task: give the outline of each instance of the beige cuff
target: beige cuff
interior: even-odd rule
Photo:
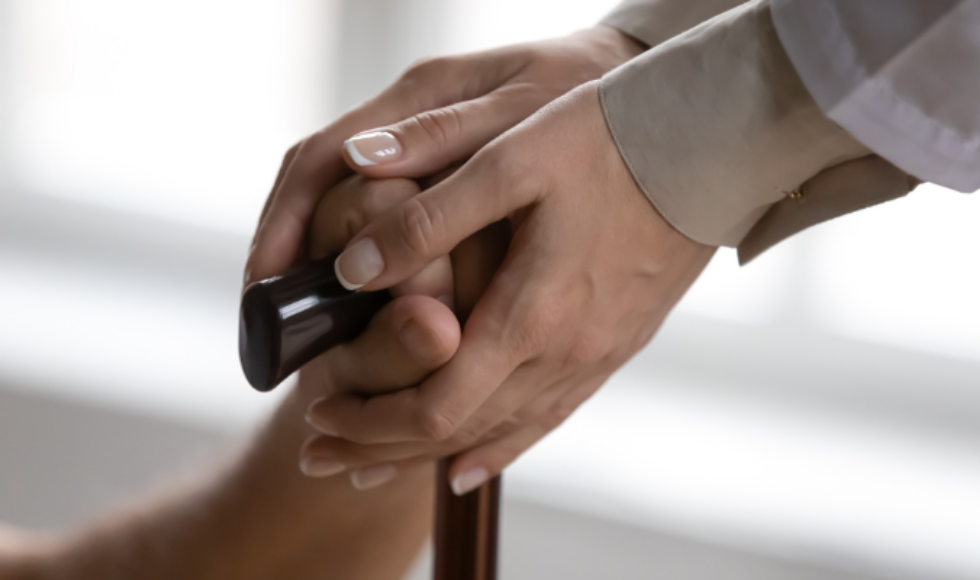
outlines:
[[[823,169],[870,153],[866,148],[824,115],[810,96],[785,53],[773,27],[768,0],[757,0],[729,11],[662,44],[606,75],[601,81],[600,96],[610,131],[637,183],[665,219],[691,239],[709,245],[737,246],[768,208]]]
[[[711,18],[745,2],[745,0],[625,0],[601,21],[601,24],[613,27],[652,47],[657,45]]]

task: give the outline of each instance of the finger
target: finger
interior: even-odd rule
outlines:
[[[454,287],[455,283],[452,260],[448,254],[437,258],[420,272],[403,282],[394,286],[390,289],[392,296],[419,295],[434,297],[452,310],[454,309]]]
[[[301,144],[297,143],[288,149],[278,171],[272,188],[263,205],[257,225],[261,223],[269,211],[274,194],[281,184]],[[253,234],[252,245],[254,247],[256,234]]]
[[[584,382],[542,412],[537,414],[536,419],[530,424],[513,432],[463,452],[453,460],[448,472],[449,482],[455,494],[462,495],[479,487],[491,478],[500,474],[504,469],[538,442],[558,427],[608,379],[608,375],[603,375]]]
[[[371,179],[355,174],[343,180],[327,192],[318,204],[310,226],[308,243],[311,259],[318,259],[342,250],[349,241],[371,221],[419,193],[421,188],[411,179]]]
[[[441,183],[403,203],[367,225],[348,245],[337,261],[337,270],[348,288],[374,290],[389,287],[415,274],[437,257],[447,254],[463,240],[488,225],[498,221],[533,202],[544,189],[536,184],[532,176],[537,174],[527,164],[533,161],[490,147],[482,150],[456,173]]]
[[[435,462],[436,456],[423,456],[416,454],[409,459],[391,462],[385,461],[370,463],[347,463],[331,444],[332,438],[321,436],[316,436],[308,439],[302,447],[300,458],[301,470],[310,477],[326,477],[349,469],[352,486],[360,490],[372,489],[390,481],[403,473],[425,464]]]
[[[549,398],[532,411],[534,419],[528,422],[509,422],[504,429],[495,432],[474,448],[463,452],[453,460],[448,474],[450,486],[458,496],[468,493],[502,472],[510,464],[565,421],[609,376],[605,375],[588,381],[566,392],[568,385],[563,385],[563,396]],[[401,473],[444,456],[457,452],[458,448],[444,445],[421,447],[417,444],[399,444],[375,446],[361,446],[339,439],[327,437],[317,437],[309,440],[302,450],[303,462],[319,460],[349,468],[352,485],[359,490],[373,489],[395,478]],[[415,447],[415,453],[409,453],[407,447]]]
[[[271,190],[263,205],[258,223],[260,225],[270,209],[274,193],[279,187],[298,150],[300,144],[296,144],[289,149],[285,155],[278,172]],[[258,224],[256,230],[253,236],[250,245],[243,276],[243,288],[247,287],[254,279],[251,271],[252,257],[256,247],[258,234]]]
[[[492,398],[506,401],[503,405],[489,401],[449,438],[439,442],[407,442],[372,444],[361,444],[337,437],[321,437],[309,444],[311,452],[320,456],[328,456],[349,466],[361,466],[402,461],[418,457],[441,457],[502,437],[553,412],[553,408],[584,382],[592,383],[590,376],[608,377],[609,372],[591,373],[587,376],[569,375],[534,394],[527,394],[520,387],[527,387],[528,378],[537,378],[541,373],[521,367],[507,381],[512,387],[510,397],[499,397],[502,388]],[[310,420],[319,424],[327,414],[331,401],[321,400],[311,405],[307,415]],[[515,411],[505,411],[501,407],[511,408],[520,407]]]
[[[460,57],[445,57],[419,62],[408,70],[388,88],[301,143],[273,194],[269,207],[258,227],[253,250],[247,264],[253,280],[280,274],[292,265],[302,246],[304,233],[321,194],[350,172],[341,155],[343,142],[351,136],[374,127],[385,126],[424,111],[479,97],[499,86],[527,63],[520,47],[511,47]],[[459,82],[459,78],[466,78],[467,82]]]
[[[515,84],[497,90],[483,97],[420,113],[394,124],[376,128],[353,136],[344,143],[344,158],[350,168],[362,174],[374,177],[408,177],[419,178],[430,175],[472,155],[488,143],[532,114],[548,102],[544,92],[525,84]]]
[[[350,343],[337,346],[316,360],[335,389],[364,395],[389,392],[415,385],[436,369],[447,362],[456,352],[460,338],[459,325],[452,312],[442,303],[429,297],[413,295],[396,298],[375,316],[363,334]]]
[[[515,415],[500,423],[476,442],[476,447],[463,453],[455,459],[449,473],[451,486],[460,493],[464,493],[482,480],[496,475],[537,441],[560,424],[608,379],[609,373],[599,373],[589,378],[571,377],[559,382],[528,405],[519,415]],[[372,445],[361,445],[340,438],[320,435],[307,440],[301,451],[301,463],[305,471],[311,466],[324,466],[329,468],[329,475],[350,468],[352,484],[359,489],[370,489],[391,480],[404,470],[439,457],[448,456],[470,447],[469,443],[451,439],[440,443],[399,443]],[[316,413],[314,404],[310,413]]]
[[[563,314],[546,293],[534,290],[534,283],[508,277],[506,261],[501,272],[491,285],[468,320],[460,348],[454,357],[418,387],[391,394],[367,398],[352,396],[337,396],[326,401],[318,412],[323,425],[331,425],[330,433],[358,443],[437,442],[449,438],[494,392],[521,364],[538,356]],[[529,288],[514,295],[513,288]]]
[[[338,251],[370,221],[420,192],[420,188],[414,181],[406,179],[370,179],[356,174],[344,180],[329,191],[319,203],[314,216],[309,234],[310,256],[315,260]],[[434,297],[453,309],[454,291],[452,262],[448,256],[441,256],[413,277],[391,288],[392,294],[396,296],[415,294]]]
[[[493,351],[496,345],[487,344],[466,351],[460,350],[454,358],[419,387],[367,398],[359,395],[340,394],[318,404],[317,417],[322,432],[362,444],[372,444],[406,442],[440,442],[452,436],[456,430],[512,371],[516,366],[509,358]]]

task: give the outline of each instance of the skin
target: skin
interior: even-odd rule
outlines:
[[[296,449],[320,439],[304,421],[304,413],[315,400],[344,393],[378,394],[412,387],[452,358],[459,345],[461,327],[447,304],[415,291],[439,295],[455,287],[463,307],[476,301],[496,266],[491,248],[506,248],[505,237],[494,243],[467,243],[454,256],[468,264],[455,279],[419,276],[401,286],[398,297],[375,316],[362,336],[321,356],[300,374],[300,380],[264,428],[238,454],[197,479],[169,489],[165,496],[137,503],[73,533],[62,536],[35,535],[0,525],[0,580],[61,580],[65,578],[118,578],[207,580],[300,578],[393,580],[403,577],[430,533],[433,505],[433,462],[423,460],[399,470],[397,480],[379,489],[355,488],[346,474],[311,479],[297,469]],[[420,188],[410,180],[373,181],[354,176],[336,188],[311,235],[309,252],[314,255],[345,243],[377,210],[417,194]],[[494,235],[492,227],[480,236]]]
[[[503,263],[467,321],[457,356],[417,387],[382,396],[340,395],[317,402],[309,412],[314,426],[328,437],[317,449],[352,467],[388,462],[405,468],[425,459],[473,447],[455,460],[450,470],[450,480],[477,484],[501,470],[565,418],[650,339],[714,254],[714,248],[697,244],[670,227],[639,190],[615,148],[603,118],[596,83],[588,83],[561,98],[488,145],[444,182],[387,210],[359,231],[347,247],[369,238],[378,247],[386,265],[383,272],[364,286],[365,291],[389,287],[425,268],[434,257],[444,255],[474,231],[503,219],[514,234]],[[373,174],[396,173],[415,148],[408,133],[398,125],[383,128],[399,138],[407,154],[392,165],[380,164],[359,169]]]
[[[305,407],[322,392],[323,382],[312,386],[302,379],[267,425],[239,457],[197,481],[169,490],[166,497],[145,501],[65,537],[33,539],[8,533],[6,548],[0,548],[0,580],[61,580],[67,578],[117,578],[210,580],[237,579],[271,580],[280,578],[401,579],[430,533],[433,469],[423,464],[382,489],[364,492],[353,488],[345,476],[313,480],[297,470],[295,451],[311,433],[302,418]],[[397,369],[390,365],[388,377],[372,377],[392,383],[396,374],[402,385],[412,384],[452,353],[459,335],[444,335],[421,362],[406,354],[404,346],[389,338],[397,335],[399,318],[409,314],[438,337],[447,322],[428,318],[416,297],[408,297],[377,317],[367,335],[349,349],[351,368],[366,357],[390,355],[391,361],[402,361]],[[346,389],[339,374],[331,389]],[[390,349],[384,353],[369,353],[379,348]]]
[[[343,142],[357,133],[401,121],[418,135],[432,135],[434,140],[414,167],[398,177],[425,178],[468,158],[493,139],[571,89],[599,77],[642,52],[646,47],[611,27],[597,26],[559,39],[508,46],[470,54],[426,59],[417,62],[388,88],[288,150],[260,219],[245,270],[245,283],[280,274],[301,259],[316,206],[326,192],[352,173],[341,155]],[[473,116],[480,124],[457,125],[454,121]]]
[[[613,28],[599,26],[564,38],[418,62],[387,89],[288,151],[261,219],[246,270],[246,281],[278,274],[305,257],[300,249],[324,193],[353,171],[342,154],[344,140],[360,132],[384,130],[397,136],[405,153],[388,163],[355,168],[366,176],[424,178],[466,161],[458,176],[387,211],[353,241],[371,237],[386,262],[383,274],[368,282],[366,289],[395,287],[431,268],[458,244],[490,224],[505,220],[516,238],[488,292],[478,301],[465,329],[460,355],[418,388],[371,398],[361,394],[318,401],[309,414],[328,442],[318,449],[353,468],[380,462],[403,466],[474,446],[452,463],[450,479],[482,469],[485,478],[498,472],[564,418],[601,385],[607,376],[646,342],[710,258],[712,249],[690,242],[664,222],[631,181],[606,130],[592,81],[641,53],[646,47]]]

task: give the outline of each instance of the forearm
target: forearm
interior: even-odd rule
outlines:
[[[208,481],[198,482],[149,507],[142,506],[71,539],[51,557],[30,560],[2,580],[43,580],[67,578],[125,578],[206,580],[232,578],[248,580],[288,578],[399,579],[425,542],[431,517],[431,470],[426,468],[407,474],[379,490],[355,491],[344,474],[324,479],[309,479],[298,470],[296,451],[309,434],[302,417],[314,393],[307,394],[305,385],[293,391],[244,456]]]

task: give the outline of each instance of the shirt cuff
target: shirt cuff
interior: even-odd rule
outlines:
[[[744,3],[744,0],[625,0],[601,21],[601,24],[613,27],[644,43],[648,46],[653,47],[715,16]]]
[[[980,4],[973,2],[940,2],[933,0],[906,0],[889,5],[888,18],[851,0],[773,0],[774,24],[791,61],[823,112],[875,152],[913,176],[967,193],[980,188],[980,117],[976,109],[980,91]]]
[[[784,51],[773,26],[768,0],[744,4],[669,40],[606,75],[601,81],[600,96],[608,127],[635,181],[664,218],[682,233],[702,244],[736,246],[767,210],[822,169],[869,154],[869,150],[823,114],[799,78]]]

